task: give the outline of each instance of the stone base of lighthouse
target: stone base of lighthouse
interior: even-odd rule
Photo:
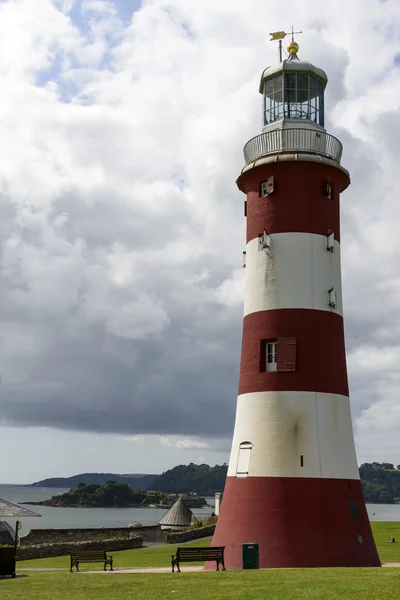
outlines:
[[[225,564],[227,569],[242,569],[242,543],[259,543],[259,568],[318,567],[376,567],[381,565],[375,546],[359,480],[311,478],[269,477],[250,477],[246,478],[228,477],[226,483],[220,514],[212,543],[213,546],[225,546]],[[215,564],[207,564],[206,569],[215,569]]]

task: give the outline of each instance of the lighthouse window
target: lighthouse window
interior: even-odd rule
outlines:
[[[324,183],[324,188],[325,196],[329,199],[333,199],[334,195],[334,187],[332,182],[327,181],[325,182]]]
[[[277,342],[267,342],[266,345],[266,359],[265,370],[268,372],[277,370],[277,350],[278,346]]]
[[[248,477],[250,458],[252,447],[251,442],[242,442],[239,447],[238,462],[237,461],[236,477]]]
[[[260,192],[261,197],[267,197],[274,192],[274,177],[272,176],[265,181],[261,183],[261,187]]]

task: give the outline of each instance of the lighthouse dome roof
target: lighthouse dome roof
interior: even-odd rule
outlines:
[[[280,74],[293,73],[308,73],[312,74],[319,79],[323,81],[324,85],[326,85],[328,78],[325,72],[308,61],[300,60],[298,57],[296,52],[292,51],[289,55],[289,57],[282,62],[276,65],[268,67],[262,73],[260,84],[260,93],[263,93],[264,86],[264,82]]]

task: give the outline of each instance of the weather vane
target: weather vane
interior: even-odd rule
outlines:
[[[279,40],[279,58],[281,63],[283,59],[282,50],[282,40],[289,35],[293,36],[292,37],[292,42],[295,42],[294,37],[294,35],[301,34],[304,32],[300,31],[296,32],[295,33],[293,25],[291,34],[283,31],[281,31],[270,33],[271,39],[270,37],[270,41],[274,41]]]

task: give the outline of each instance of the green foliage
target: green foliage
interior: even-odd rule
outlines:
[[[192,529],[196,529],[201,528],[207,526],[216,524],[218,518],[215,514],[207,518],[206,515],[204,519],[200,519],[195,517],[192,522],[191,527]]]
[[[389,463],[365,463],[361,465],[359,470],[364,494],[365,501],[371,503],[378,503],[393,504],[396,498],[400,496],[400,470],[396,470],[393,464]]]
[[[77,488],[73,488],[67,493],[51,497],[49,503],[52,505],[65,506],[104,507],[129,507],[141,504],[158,504],[166,500],[167,496],[159,492],[152,491],[148,492],[138,489],[134,489],[128,484],[110,480],[103,486],[94,483],[86,485],[80,483]]]
[[[205,496],[212,495],[216,492],[222,492],[224,488],[227,471],[227,464],[219,465],[212,467],[206,464],[196,465],[191,463],[188,465],[179,465],[155,478],[152,483],[152,489],[172,494],[180,493],[182,494],[195,493],[200,494]]]

